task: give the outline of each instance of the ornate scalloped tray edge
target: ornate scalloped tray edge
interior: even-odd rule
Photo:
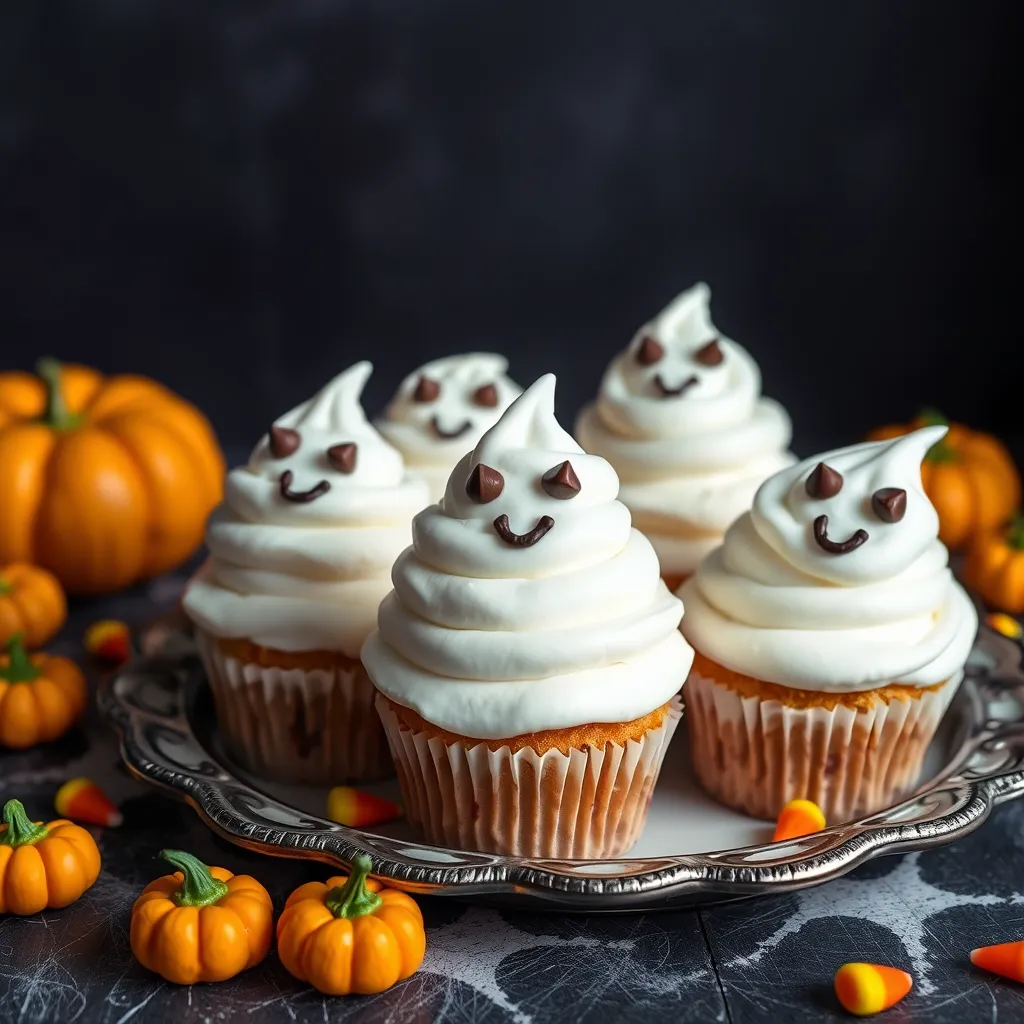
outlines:
[[[949,714],[959,716],[952,755],[938,776],[900,804],[881,813],[781,845],[763,845],[703,854],[623,859],[613,862],[545,861],[435,848],[351,829],[307,813],[265,794],[240,778],[201,740],[194,727],[194,703],[203,681],[198,659],[182,644],[177,653],[140,658],[102,684],[99,696],[101,710],[121,735],[121,753],[132,774],[188,801],[214,830],[232,842],[261,853],[344,865],[361,852],[373,857],[376,875],[403,889],[424,894],[484,897],[488,900],[592,912],[674,907],[787,891],[834,879],[874,856],[924,849],[952,841],[978,828],[996,804],[1024,794],[1024,677],[1021,646],[983,626],[964,680]]]

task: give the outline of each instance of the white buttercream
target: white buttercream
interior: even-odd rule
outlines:
[[[929,427],[892,441],[860,444],[812,457],[773,476],[759,488],[751,510],[730,527],[723,545],[709,556],[680,591],[688,607],[683,632],[699,651],[730,669],[760,679],[807,690],[856,691],[896,683],[927,687],[954,677],[964,665],[978,627],[975,608],[948,568],[948,552],[938,539],[938,517],[921,485],[920,464],[925,453],[945,433],[946,427]],[[897,522],[882,521],[872,508],[872,494],[888,487],[906,491],[905,515]],[[812,498],[805,485],[818,463],[824,463],[844,478],[839,492],[830,498]],[[840,554],[826,552],[814,538],[814,521],[826,515],[828,539],[841,543],[864,529],[868,539],[854,550]]]
[[[224,503],[211,515],[206,537],[211,556],[185,593],[184,609],[199,626],[217,638],[248,638],[263,646],[286,651],[340,651],[354,658],[375,622],[378,605],[390,588],[389,573],[395,558],[409,542],[411,517],[428,502],[425,483],[406,473],[400,456],[366,420],[358,399],[372,368],[369,362],[359,362],[334,379],[317,396],[278,419],[275,425],[299,431],[299,448],[284,458],[274,457],[267,435],[256,445],[247,464],[228,473]],[[330,485],[327,492],[306,503],[287,500],[282,494],[281,479],[286,470],[292,472],[292,492],[308,491],[322,481]],[[343,473],[330,464],[327,448],[349,442],[357,444],[353,472]]]
[[[376,426],[384,437],[400,451],[411,470],[424,478],[429,485],[431,502],[440,500],[454,466],[477,443],[484,432],[495,424],[507,407],[523,390],[507,376],[508,361],[502,356],[491,353],[468,353],[450,356],[429,362],[405,378]],[[417,401],[413,396],[422,377],[439,386],[438,396],[430,401]],[[477,389],[489,385],[495,388],[498,403],[493,406],[483,405],[474,399]],[[457,438],[443,435],[456,432]]]
[[[682,687],[693,655],[677,629],[683,607],[660,580],[657,558],[649,542],[631,526],[629,512],[616,498],[619,480],[605,459],[585,454],[554,417],[554,377],[547,374],[517,399],[452,472],[442,503],[423,509],[413,522],[413,546],[397,560],[393,572],[395,591],[380,605],[379,628],[362,649],[368,673],[383,693],[443,729],[477,738],[498,738],[598,722],[633,721],[662,706]],[[466,483],[478,463],[500,472],[504,487],[495,499],[483,505],[468,497]],[[580,491],[568,500],[551,497],[541,485],[542,476],[568,459],[580,482]],[[545,515],[555,523],[532,547],[513,546],[500,538],[493,523],[503,514],[516,534],[529,533]]]
[[[748,509],[758,486],[768,476],[795,461],[786,450],[791,436],[791,421],[778,403],[760,396],[761,381],[759,368],[743,347],[722,335],[712,323],[709,310],[710,289],[700,283],[676,298],[660,315],[639,330],[630,346],[613,360],[603,376],[597,401],[584,408],[577,423],[576,434],[587,451],[604,456],[615,468],[623,484],[619,496],[632,512],[634,524],[652,540],[666,574],[690,573],[738,515]],[[653,338],[663,347],[664,355],[654,364],[641,365],[635,356],[645,336]],[[716,338],[723,358],[717,366],[702,365],[695,357],[702,347]],[[681,395],[664,397],[657,380],[671,390],[693,377],[697,381]]]

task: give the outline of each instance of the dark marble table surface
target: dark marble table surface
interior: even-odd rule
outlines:
[[[831,995],[831,975],[844,961],[865,960],[903,966],[914,974],[915,990],[885,1018],[894,1021],[964,1022],[1024,1020],[1024,987],[991,978],[971,967],[966,956],[973,946],[1024,937],[1024,801],[1003,806],[971,838],[931,852],[879,860],[836,882],[794,894],[691,911],[590,917],[511,912],[438,899],[422,901],[428,928],[427,957],[420,973],[382,996],[326,999],[289,977],[273,952],[261,966],[222,985],[178,988],[146,972],[130,957],[128,930],[131,903],[144,884],[164,871],[154,855],[165,846],[188,848],[207,861],[256,875],[268,886],[278,908],[294,885],[325,873],[317,865],[265,859],[242,851],[208,833],[191,809],[135,783],[120,766],[114,737],[93,709],[84,727],[52,746],[20,754],[0,753],[0,799],[18,795],[34,817],[53,817],[52,796],[63,779],[83,773],[99,781],[120,804],[126,820],[117,831],[94,830],[104,858],[103,872],[94,887],[73,907],[27,919],[0,918],[0,1020],[1,1024],[256,1021],[269,1024],[332,1022],[533,1024],[583,1022],[729,1021],[735,1023],[848,1020]],[[84,625],[103,616],[139,622],[175,602],[182,579],[165,578],[112,599],[76,607],[56,648],[80,657]]]

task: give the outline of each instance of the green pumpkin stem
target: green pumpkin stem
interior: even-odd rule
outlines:
[[[46,405],[40,421],[55,430],[62,431],[73,429],[79,424],[81,417],[68,411],[64,398],[62,378],[63,369],[60,361],[47,357],[39,360],[36,365],[36,374],[44,383],[46,390]]]
[[[0,577],[0,595],[5,595],[10,594],[14,590],[13,586]]]
[[[932,463],[939,463],[956,461],[956,454],[948,444],[944,437],[933,445],[926,454],[925,461]],[[935,426],[949,426],[949,420],[940,412],[933,408],[924,408],[918,415],[917,419],[922,427]]]
[[[1024,514],[1018,514],[1011,522],[1007,532],[1007,544],[1012,548],[1016,550],[1024,550]]]
[[[2,812],[2,820],[7,827],[5,832],[0,835],[0,844],[17,848],[24,845],[33,845],[48,836],[48,830],[45,826],[35,824],[29,819],[22,803],[16,799],[10,799],[4,804]]]
[[[331,890],[324,898],[324,904],[335,918],[358,918],[372,913],[380,907],[382,900],[379,894],[371,892],[367,889],[365,883],[372,867],[371,859],[363,853],[353,859],[352,871],[346,883]]]
[[[44,673],[31,660],[24,646],[24,633],[19,632],[10,639],[7,646],[9,661],[7,666],[0,668],[0,678],[12,684],[17,683],[33,682]]]
[[[172,897],[177,906],[201,908],[217,902],[228,894],[228,887],[224,882],[214,877],[208,867],[196,857],[183,851],[165,849],[160,852],[159,856],[181,872],[184,877],[180,887]]]

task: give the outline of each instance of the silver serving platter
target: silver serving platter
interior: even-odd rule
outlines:
[[[133,775],[189,802],[212,829],[232,842],[261,853],[344,866],[361,852],[372,856],[375,875],[406,891],[588,912],[677,907],[755,895],[775,894],[832,880],[875,856],[930,848],[967,835],[984,822],[995,805],[1024,794],[1024,677],[1021,646],[983,626],[959,691],[946,717],[941,745],[933,748],[928,780],[905,801],[881,813],[782,844],[765,843],[712,852],[623,858],[612,862],[513,858],[428,846],[392,836],[349,828],[312,814],[244,776],[219,750],[212,726],[212,703],[199,661],[182,636],[162,654],[140,658],[102,684],[100,707],[120,734],[122,756]]]

